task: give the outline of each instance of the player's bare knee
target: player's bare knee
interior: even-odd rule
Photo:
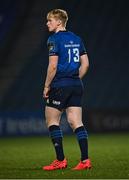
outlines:
[[[72,119],[69,118],[68,121],[69,124],[72,129],[74,129],[76,125],[76,120]]]
[[[70,127],[73,129],[74,128],[74,124],[71,122],[69,122]]]
[[[69,113],[67,116],[68,122],[70,125],[71,127],[73,124],[73,119],[72,114]]]
[[[52,118],[50,119],[46,119],[46,124],[48,128],[53,125],[59,126],[60,121],[56,119]]]

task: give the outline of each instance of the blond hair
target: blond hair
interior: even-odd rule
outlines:
[[[63,26],[66,26],[66,24],[68,20],[68,15],[66,11],[61,9],[55,9],[51,10],[49,13],[48,11],[47,18],[48,20],[50,17],[54,17],[55,18],[61,20]]]

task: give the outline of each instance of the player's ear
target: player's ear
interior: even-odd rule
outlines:
[[[61,25],[61,20],[59,20],[58,23],[58,25]]]

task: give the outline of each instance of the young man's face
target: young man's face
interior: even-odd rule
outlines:
[[[49,32],[56,32],[57,29],[61,23],[61,21],[60,20],[55,18],[51,16],[47,18],[47,25]]]

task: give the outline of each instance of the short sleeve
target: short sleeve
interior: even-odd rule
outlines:
[[[58,45],[56,41],[55,37],[51,36],[48,38],[47,44],[49,53],[49,57],[50,56],[58,55]]]
[[[85,48],[84,44],[80,38],[80,56],[85,55],[83,54],[87,54],[86,48]]]

